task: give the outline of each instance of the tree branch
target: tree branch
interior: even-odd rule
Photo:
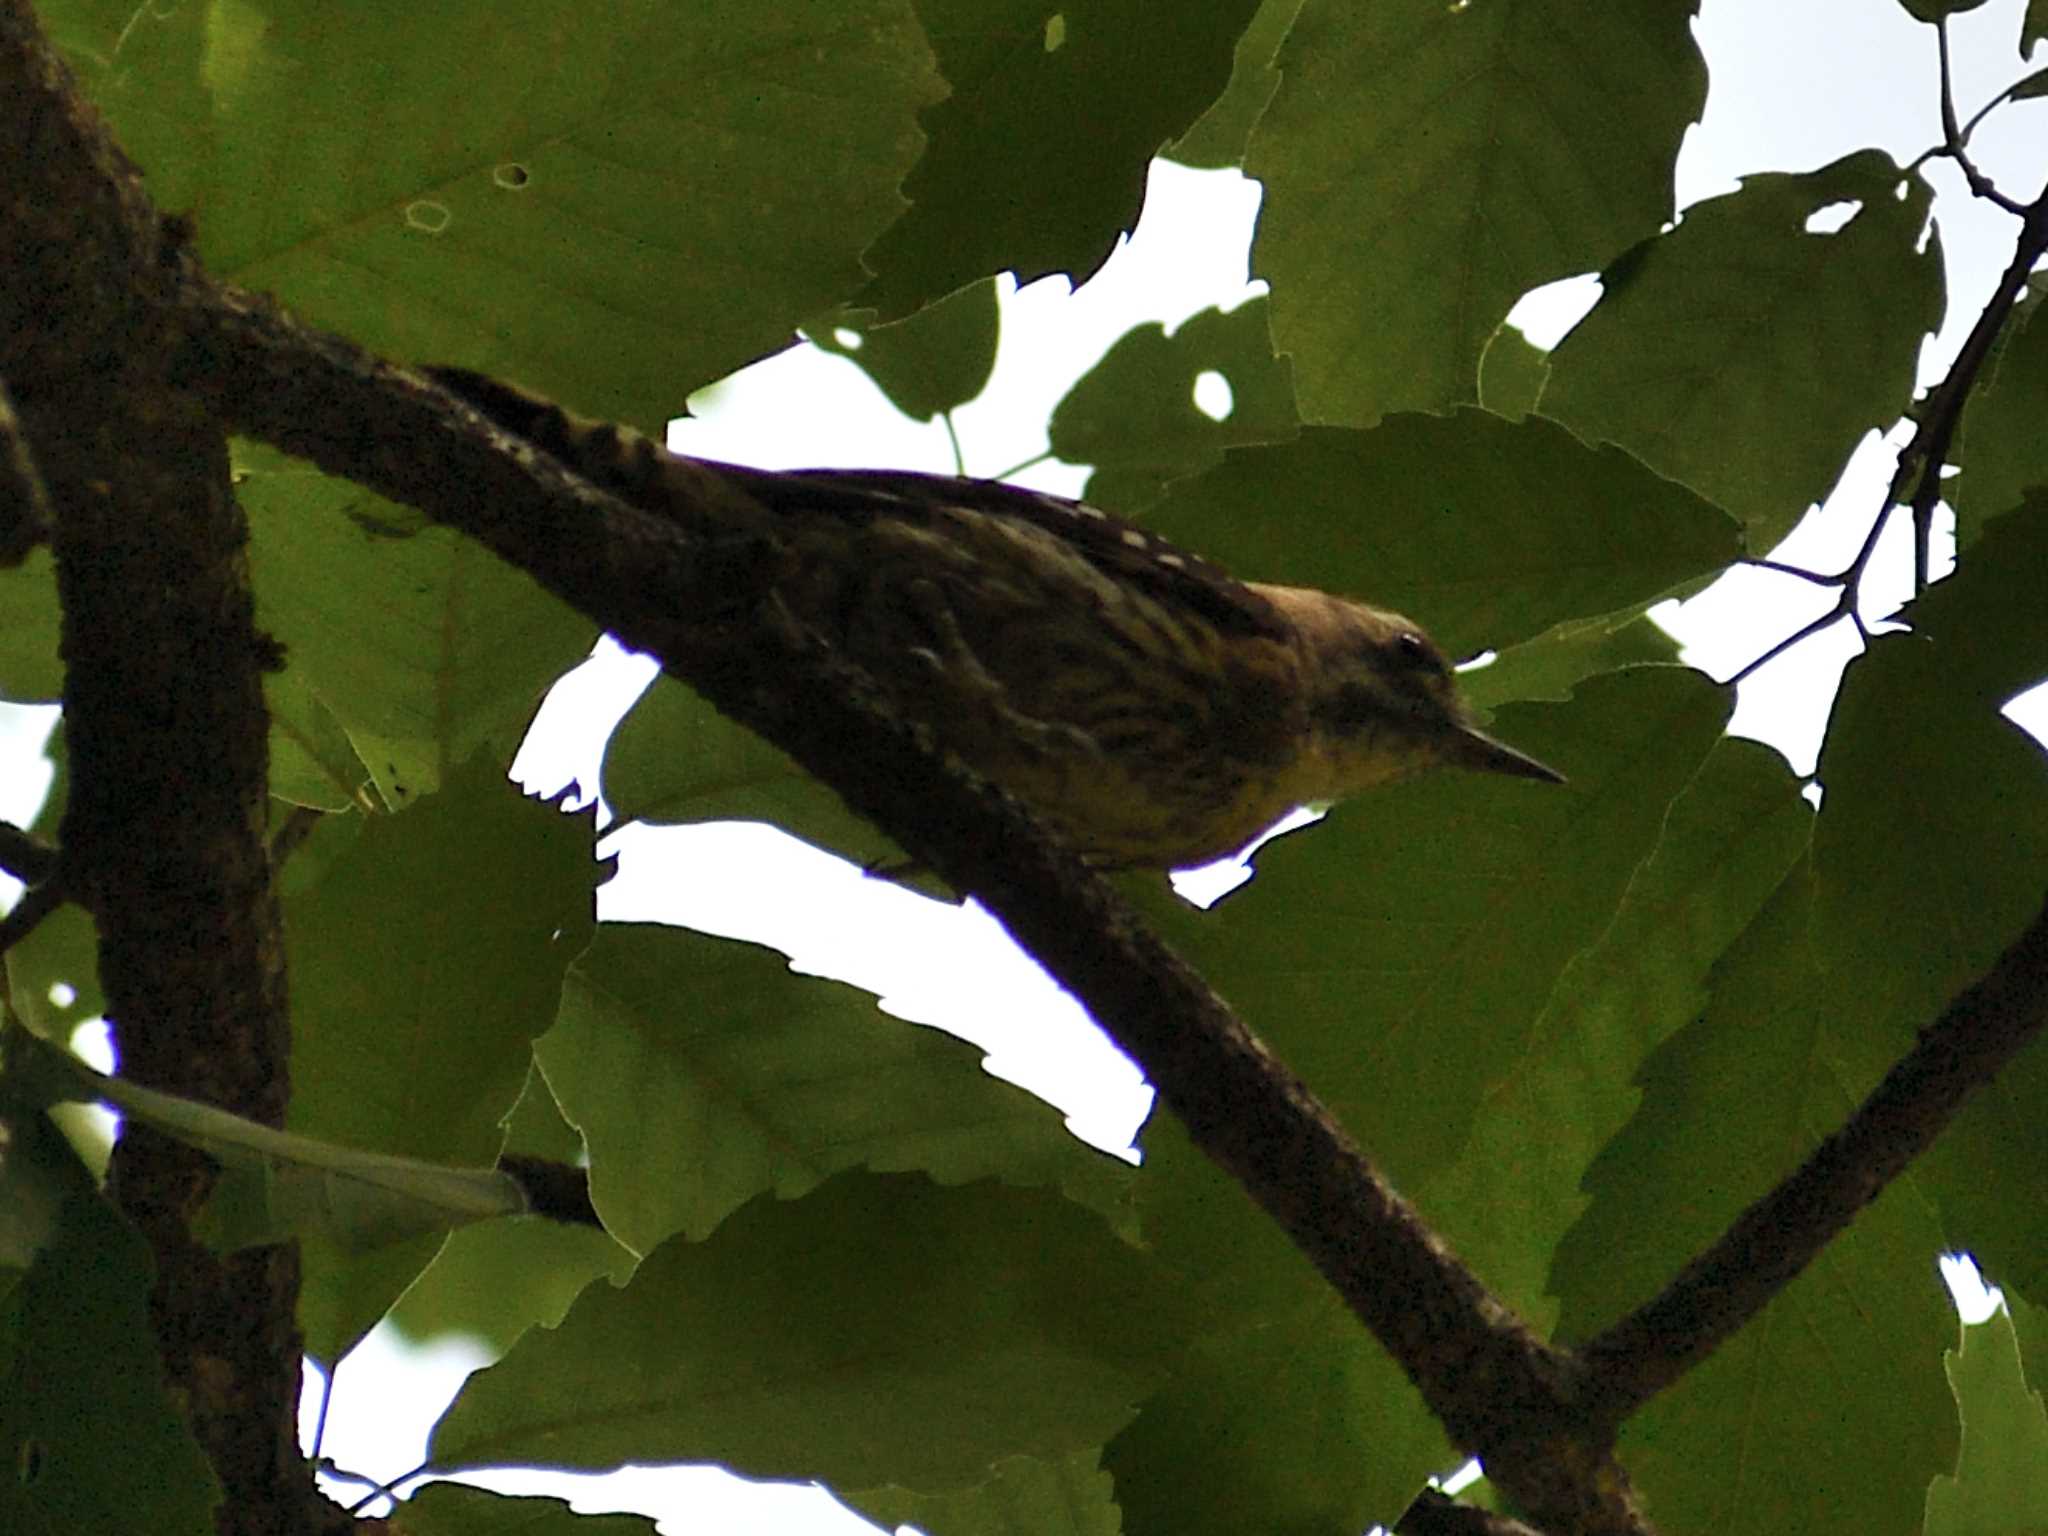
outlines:
[[[1662,1294],[1585,1345],[1581,1352],[1604,1416],[1616,1423],[1707,1356],[1751,1319],[1937,1138],[1972,1091],[1993,1079],[2048,1023],[2048,903],[1984,976],[1961,992],[1836,1133],[1825,1140],[1794,1173],[1743,1213],[1716,1242],[1687,1265]]]
[[[39,31],[25,0],[0,0],[0,274],[0,364],[47,496],[62,613],[66,727],[74,774],[62,834],[64,890],[93,912],[99,931],[99,971],[123,1068],[139,1080],[276,1124],[288,1093],[282,946],[264,843],[266,725],[242,521],[231,494],[223,428],[165,378],[189,317],[179,302],[183,231],[159,219],[129,164]],[[273,1246],[220,1258],[192,1239],[189,1221],[214,1182],[210,1161],[164,1138],[131,1128],[114,1152],[109,1191],[148,1241],[156,1264],[149,1311],[167,1380],[227,1493],[216,1519],[222,1533],[316,1530],[333,1506],[316,1494],[294,1437],[300,1360],[295,1320],[297,1251]]]
[[[0,868],[27,886],[38,886],[56,873],[61,860],[58,851],[26,831],[9,823],[0,822]]]

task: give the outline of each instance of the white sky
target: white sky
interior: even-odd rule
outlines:
[[[992,1068],[1062,1105],[1078,1132],[1108,1147],[1126,1146],[1150,1098],[1134,1070],[980,910],[945,907],[877,880],[767,828],[729,825],[623,831],[610,842],[622,865],[600,904],[605,918],[658,918],[775,945],[800,969],[843,978],[879,994],[893,1013],[958,1029],[990,1050]],[[1711,66],[1706,118],[1688,136],[1676,171],[1681,203],[1720,194],[1754,170],[1810,170],[1867,145],[1909,160],[1937,139],[1933,34],[1886,0],[1708,0],[1697,28]],[[1001,354],[989,390],[954,417],[969,472],[992,473],[1042,452],[1050,408],[1119,335],[1148,320],[1174,326],[1209,305],[1231,308],[1260,290],[1245,279],[1257,188],[1238,175],[1155,165],[1142,224],[1095,280],[1071,295],[1059,279],[1004,294]],[[699,396],[671,439],[678,450],[772,467],[836,464],[952,470],[945,428],[900,418],[851,362],[804,348],[767,361]],[[743,1485],[713,1470],[663,1468],[573,1480],[513,1476],[520,1491],[552,1492],[585,1507],[668,1512],[670,1529],[728,1536],[819,1536],[872,1530],[818,1489]],[[324,1452],[350,1468],[389,1477],[417,1464],[427,1428],[474,1357],[459,1345],[405,1356],[380,1332],[341,1369]],[[535,788],[594,782],[601,736],[647,675],[645,663],[615,655],[592,663],[551,700],[517,768]],[[1810,770],[1824,718],[1823,703],[1849,653],[1831,632],[1764,671],[1743,688],[1737,728],[1775,742],[1802,771]],[[1951,281],[1951,316],[1922,373],[1938,377],[2011,250],[2013,223],[1960,196],[1961,180],[1945,163],[1932,171]],[[1723,676],[1799,621],[1776,605],[1783,586],[1750,573],[1728,578],[1672,622],[1700,664]],[[1823,570],[1844,564],[1891,470],[1890,455],[1872,438],[1829,506],[1796,530],[1784,555]],[[1951,23],[1963,114],[2022,71],[2012,46],[2024,0],[1997,0]],[[1980,163],[2029,196],[2042,175],[2048,104],[2036,102],[1999,115],[1975,142]],[[0,816],[25,822],[48,782],[38,755],[47,715],[0,708]],[[1591,296],[1583,282],[1516,316],[1546,345]],[[1048,490],[1075,493],[1087,471],[1049,462],[1017,478]],[[1904,597],[1903,542],[1892,569]]]

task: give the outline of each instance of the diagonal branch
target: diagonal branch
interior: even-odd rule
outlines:
[[[1616,1424],[1742,1328],[1943,1131],[1971,1092],[1990,1081],[2048,1024],[2048,904],[1984,976],[1960,993],[1839,1130],[1820,1145],[1800,1168],[1743,1213],[1717,1241],[1685,1267],[1662,1294],[1585,1345],[1581,1351],[1604,1416]]]

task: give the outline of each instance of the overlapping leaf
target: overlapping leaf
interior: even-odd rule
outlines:
[[[593,413],[658,428],[690,390],[788,342],[797,325],[845,296],[864,279],[858,254],[904,210],[898,185],[923,148],[915,113],[944,93],[910,0],[789,0],[766,6],[683,7],[626,0],[596,18],[572,0],[379,10],[375,26],[307,0],[145,10],[94,0],[49,7],[97,100],[166,208],[194,211],[202,255],[220,275],[277,294],[302,316],[396,358],[459,363],[513,375]]]
[[[53,1533],[89,1530],[115,1536],[195,1536],[213,1530],[220,1485],[167,1390],[147,1310],[152,1267],[147,1247],[96,1190],[92,1179],[40,1112],[9,1113],[0,1163],[0,1203],[13,1237],[33,1239],[25,1245],[10,1242],[0,1264],[26,1266],[16,1283],[0,1286],[0,1446],[9,1470],[0,1480],[0,1521],[9,1532]],[[118,1454],[109,1454],[109,1434],[118,1430]]]
[[[597,866],[591,854],[591,818],[521,797],[485,760],[402,818],[379,818],[334,864],[321,881],[285,904],[293,993],[293,1060],[299,1073],[287,1127],[328,1141],[461,1165],[490,1164],[504,1142],[503,1121],[519,1098],[528,1073],[531,1042],[552,1023],[564,970],[591,934]],[[329,1359],[375,1320],[435,1252],[437,1238],[351,1260],[327,1251],[309,1252],[302,1317],[318,1354]]]
[[[1887,429],[1910,404],[1920,341],[1940,321],[1943,291],[1939,245],[1925,231],[1929,188],[1871,149],[1808,175],[1752,175],[1735,194],[1694,205],[1675,229],[1637,245],[1604,272],[1605,296],[1554,351],[1540,408],[1590,439],[1617,442],[1660,473],[1689,485],[1745,523],[1752,552],[1766,553],[1831,486],[1852,449],[1867,431]],[[1854,217],[1831,233],[1813,227],[1816,214],[1853,203]]]
[[[1148,163],[1165,142],[1186,130],[1223,91],[1231,73],[1234,47],[1254,12],[1256,0],[1221,0],[1195,7],[1152,0],[1077,0],[1050,12],[1032,0],[918,0],[918,10],[952,94],[921,117],[931,143],[904,186],[913,209],[878,240],[866,259],[880,276],[860,297],[887,318],[898,317],[991,273],[1010,270],[1024,283],[1054,271],[1085,281],[1138,219]]]
[[[1562,620],[1606,613],[1655,598],[1676,584],[1718,569],[1738,552],[1733,527],[1722,513],[1615,449],[1591,449],[1557,424],[1534,418],[1513,424],[1476,409],[1444,417],[1413,415],[1390,418],[1371,430],[1308,429],[1293,443],[1231,451],[1220,467],[1177,486],[1146,524],[1252,578],[1323,587],[1397,609],[1424,623],[1454,657],[1530,638]]]
[[[1220,464],[1225,448],[1292,438],[1299,426],[1287,365],[1273,356],[1264,299],[1254,299],[1227,313],[1212,308],[1188,319],[1169,337],[1159,324],[1140,326],[1125,334],[1090,372],[1077,381],[1055,409],[1048,428],[1051,451],[1059,458],[1095,466],[1085,494],[1091,503],[1129,515],[1155,501],[1168,481]],[[1229,389],[1230,411],[1217,420],[1195,404],[1196,383],[1212,373]]]
[[[1354,5],[1342,0],[1308,0],[1279,54],[1280,85],[1252,135],[1246,170],[1267,185],[1253,268],[1273,284],[1276,344],[1292,356],[1305,420],[1365,425],[1393,411],[1435,410],[1476,399],[1480,353],[1511,307],[1531,287],[1600,266],[1671,218],[1671,158],[1705,98],[1705,72],[1689,30],[1694,0],[1665,0],[1620,11],[1592,4]]]
[[[435,1431],[429,1451],[438,1466],[526,1462],[593,1469],[648,1459],[650,1446],[676,1460],[716,1460],[748,1476],[820,1477],[849,1489],[890,1485],[928,1493],[979,1485],[1003,1456],[1054,1458],[1101,1445],[1177,1351],[1193,1320],[1160,1270],[1096,1218],[1054,1194],[987,1184],[946,1189],[915,1176],[842,1174],[796,1202],[757,1198],[701,1244],[674,1237],[646,1259],[623,1290],[593,1287],[554,1332],[529,1334],[501,1364],[474,1377]]]
[[[654,925],[608,925],[565,980],[560,1022],[536,1046],[550,1088],[589,1147],[592,1197],[609,1230],[643,1253],[676,1231],[701,1239],[744,1202],[764,1192],[793,1199],[840,1169],[921,1170],[947,1185],[989,1177],[1061,1187],[1112,1215],[1128,1182],[1129,1168],[1075,1140],[1046,1103],[985,1073],[978,1050],[955,1038],[888,1018],[869,995],[845,984],[796,976],[773,950]]]

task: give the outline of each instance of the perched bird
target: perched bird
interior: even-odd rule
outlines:
[[[1449,661],[1418,625],[1403,616],[1318,590],[1239,581],[1218,566],[1087,504],[994,482],[899,471],[831,470],[775,472],[698,460],[767,508],[777,531],[772,591],[789,613],[874,677],[896,708],[929,726],[942,747],[1017,796],[1099,867],[1185,868],[1238,850],[1297,805],[1328,802],[1435,767],[1452,766],[1560,783],[1561,775],[1479,729],[1459,695]],[[495,422],[619,498],[659,513],[684,504],[672,467],[684,462],[631,429],[574,417],[549,401],[469,370],[435,368],[429,374]]]

